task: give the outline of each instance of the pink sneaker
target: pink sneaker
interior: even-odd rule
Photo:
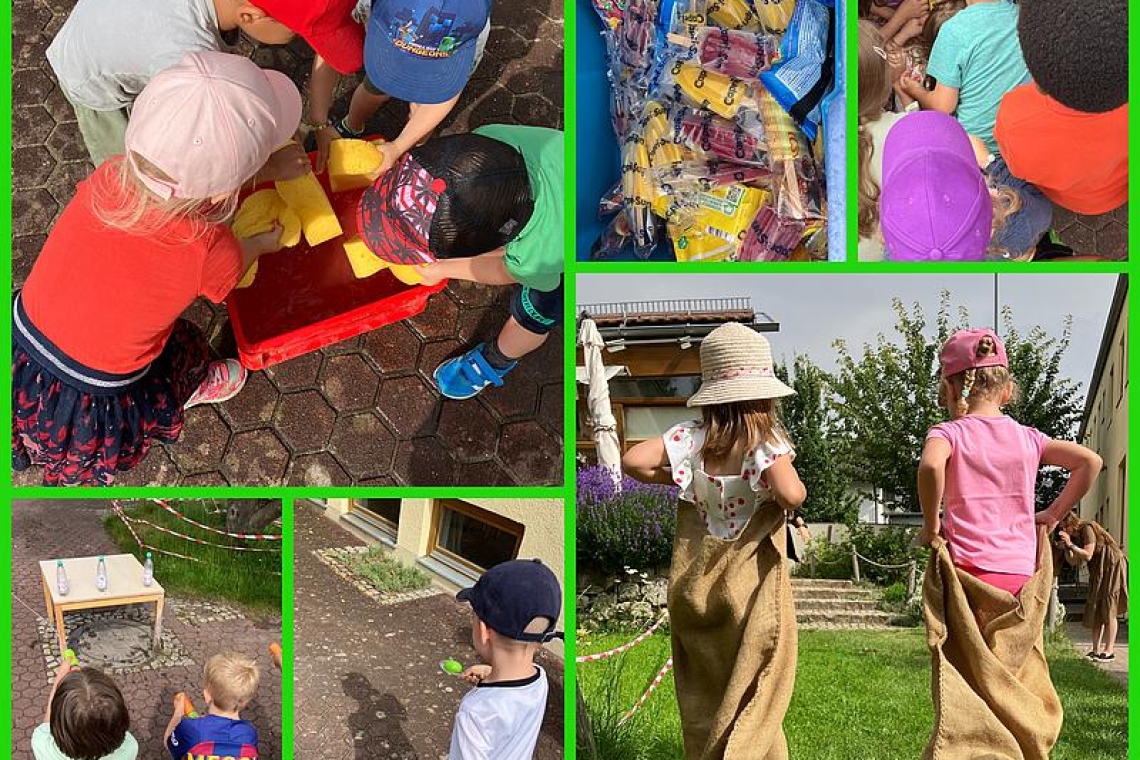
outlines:
[[[238,394],[246,382],[248,375],[247,371],[235,358],[210,362],[207,377],[184,405],[185,409],[204,404],[220,403],[230,399]]]

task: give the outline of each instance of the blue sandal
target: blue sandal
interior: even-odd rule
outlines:
[[[491,366],[483,354],[485,344],[481,343],[462,355],[446,361],[437,367],[433,375],[440,393],[449,399],[462,400],[472,398],[489,385],[500,387],[504,384],[503,377],[518,365],[516,360],[505,368],[499,370]]]

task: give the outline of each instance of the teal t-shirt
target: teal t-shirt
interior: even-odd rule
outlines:
[[[32,752],[36,760],[72,760],[58,748],[50,731],[49,723],[42,723],[34,730],[31,743]],[[102,760],[136,760],[138,753],[138,745],[136,739],[128,732],[120,746],[110,754],[103,756]]]
[[[1031,77],[1025,64],[1017,33],[1019,8],[1016,4],[1002,0],[971,4],[944,23],[934,43],[926,71],[940,83],[960,90],[956,116],[968,133],[984,140],[990,151],[996,155],[1000,152],[993,134],[997,111],[1004,95],[1015,88],[1030,81]]]
[[[534,201],[534,210],[527,224],[519,235],[507,245],[504,259],[508,272],[521,284],[547,293],[558,288],[564,268],[563,189],[564,166],[563,135],[561,131],[546,128],[514,125],[489,125],[478,128],[474,132],[509,144],[521,152],[526,162]]]

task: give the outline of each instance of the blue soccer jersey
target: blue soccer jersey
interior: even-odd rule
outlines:
[[[208,715],[198,718],[184,718],[177,726],[166,743],[174,760],[255,760],[259,757],[257,748],[258,740],[257,731],[249,722],[212,715]]]

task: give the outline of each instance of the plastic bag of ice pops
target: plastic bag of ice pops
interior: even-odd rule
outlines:
[[[670,51],[678,51],[678,57],[690,62],[696,63],[707,69],[745,80],[757,80],[762,72],[767,71],[779,54],[780,42],[775,36],[761,32],[735,30],[690,23],[682,26],[680,32],[668,34],[667,39],[671,46]]]
[[[702,67],[679,58],[674,58],[666,63],[657,82],[658,91],[663,97],[701,109],[708,110],[726,119],[734,120],[748,131],[750,124],[755,124],[757,129],[762,130],[758,101],[758,85],[714,71]]]
[[[761,31],[761,20],[754,5],[752,0],[706,0],[696,4],[708,24],[728,29],[757,31]]]
[[[707,110],[702,111],[691,107],[676,107],[670,114],[676,139],[689,149],[710,155],[736,164],[768,166],[769,160],[762,129],[750,133],[737,123],[718,116]]]
[[[754,0],[756,11],[763,29],[770,32],[779,33],[787,29],[792,17],[797,0]]]
[[[786,261],[800,244],[804,234],[806,224],[804,220],[780,215],[772,206],[762,206],[746,232],[739,251],[739,261]]]
[[[659,9],[659,0],[629,0],[620,24],[617,29],[617,59],[622,65],[630,70],[630,77],[640,80],[652,65],[657,38],[657,16]]]
[[[595,10],[601,18],[604,25],[608,30],[615,30],[620,24],[627,4],[627,0],[592,0],[592,4]]]
[[[629,225],[629,217],[624,214],[618,214],[609,222],[591,248],[590,259],[595,261],[608,259],[620,255],[632,245],[632,232]]]
[[[655,194],[650,177],[648,150],[643,137],[637,133],[631,133],[622,144],[622,188],[633,241],[634,251],[639,257],[648,258],[657,241],[658,233],[658,225],[651,208]]]
[[[824,209],[824,194],[823,178],[818,166],[812,157],[808,155],[796,160],[779,162],[773,166],[773,177],[776,196],[776,208],[781,215],[799,219],[812,220],[825,218]]]
[[[598,218],[601,219],[607,217],[620,211],[624,208],[624,198],[622,189],[623,183],[619,180],[600,198],[598,206]]]

